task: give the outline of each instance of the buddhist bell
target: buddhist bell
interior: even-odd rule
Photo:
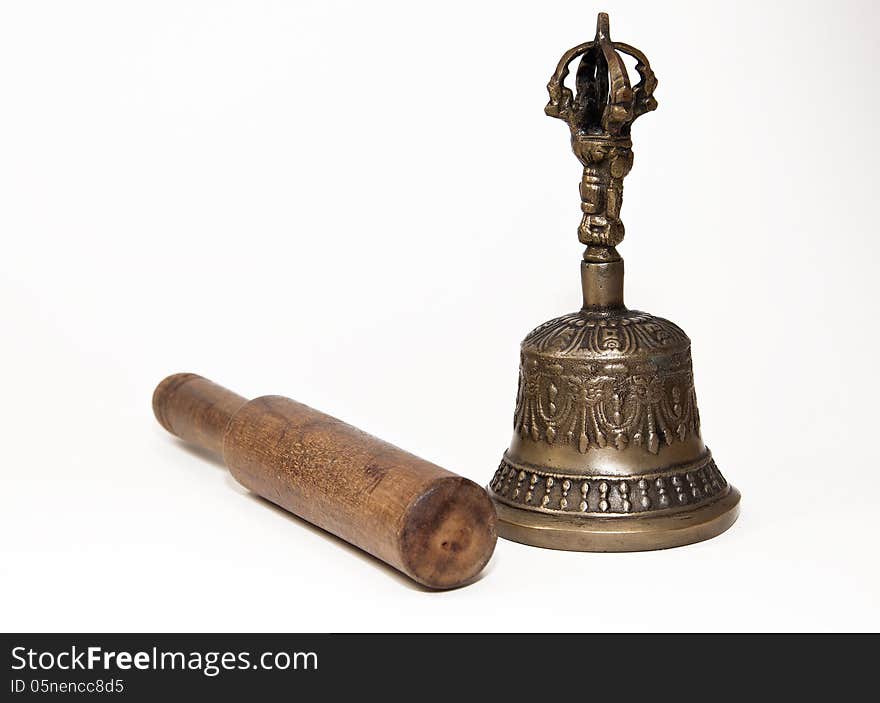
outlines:
[[[737,518],[740,493],[724,479],[702,437],[693,379],[689,337],[671,321],[625,307],[623,296],[624,263],[616,249],[625,236],[620,215],[624,179],[634,163],[630,130],[634,119],[658,106],[653,94],[658,83],[646,57],[634,47],[610,40],[608,15],[599,14],[595,38],[564,53],[548,85],[550,97],[545,113],[568,122],[573,150],[584,167],[580,189],[583,217],[577,233],[586,248],[581,265],[583,309],[537,326],[522,342],[513,439],[488,487],[499,516],[499,535],[519,542],[549,548],[586,551],[630,551],[667,548],[708,539],[726,530]],[[621,54],[632,56],[640,80],[633,87]],[[574,91],[564,86],[570,64],[579,58]]]

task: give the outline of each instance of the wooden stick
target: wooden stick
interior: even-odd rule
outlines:
[[[426,586],[443,590],[466,584],[480,572],[491,557],[496,541],[496,515],[490,500],[481,486],[305,405],[280,396],[264,396],[250,401],[196,374],[174,374],[161,382],[153,394],[153,408],[158,421],[172,434],[221,455],[236,480],[255,493],[372,554]]]

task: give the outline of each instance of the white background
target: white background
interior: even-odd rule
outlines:
[[[642,630],[877,630],[880,620],[877,326],[878,14],[873,2],[526,2],[3,2],[0,11],[0,299],[2,307],[0,502],[0,627],[7,630],[523,630],[608,632]],[[645,50],[658,76],[658,108],[633,127],[636,157],[623,204],[628,304],[677,321],[691,336],[704,435],[725,475],[743,492],[742,517],[728,533],[706,543],[654,553],[594,554],[547,551],[501,540],[482,580],[454,592],[428,593],[375,560],[247,494],[220,467],[165,433],[151,416],[151,390],[169,372],[196,371],[248,397],[274,392],[301,400],[485,485],[510,438],[520,340],[534,325],[579,307],[579,170],[564,123],[544,117],[545,85],[562,51],[592,37],[597,10],[610,11],[612,36]]]

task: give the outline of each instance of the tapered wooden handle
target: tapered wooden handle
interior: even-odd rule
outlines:
[[[332,417],[285,397],[267,396],[250,401],[195,374],[175,374],[161,382],[154,393],[153,406],[157,419],[169,432],[221,455],[235,478],[248,489],[378,557],[423,584],[435,588],[453,588],[472,580],[489,561],[497,539],[495,510],[485,491],[473,482],[419,458]]]
[[[196,374],[190,373],[179,373],[166,378],[156,388],[153,395],[153,408],[156,418],[166,430],[182,439],[200,446],[222,456],[224,432],[233,415],[247,402],[245,398]]]

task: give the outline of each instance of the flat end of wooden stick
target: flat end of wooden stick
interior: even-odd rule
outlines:
[[[485,490],[475,483],[462,477],[453,476],[438,479],[430,490],[420,496],[407,512],[401,535],[402,560],[408,573],[418,582],[435,589],[450,589],[465,585],[474,579],[487,564],[493,553],[497,538],[495,509]]]

